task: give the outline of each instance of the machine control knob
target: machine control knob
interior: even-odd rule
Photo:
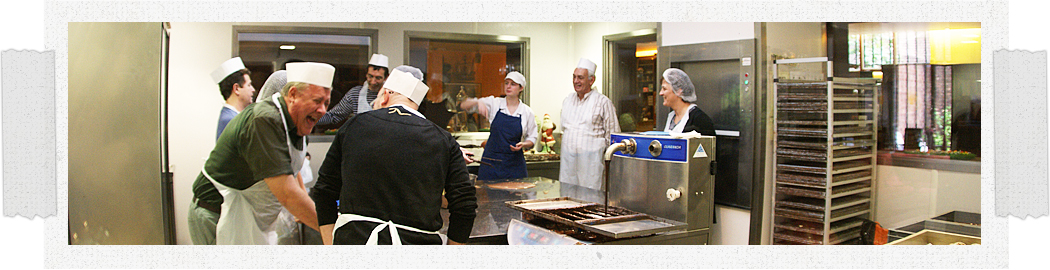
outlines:
[[[649,151],[652,157],[659,157],[662,152],[662,144],[657,140],[652,140],[649,146]]]
[[[681,191],[673,188],[671,188],[666,191],[666,194],[668,201],[673,201],[681,197]]]

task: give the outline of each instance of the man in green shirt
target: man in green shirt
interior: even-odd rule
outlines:
[[[195,244],[275,244],[277,239],[275,229],[278,214],[283,206],[303,223],[314,229],[318,229],[315,207],[302,185],[293,175],[303,166],[306,144],[305,135],[310,133],[317,122],[326,112],[330,97],[332,79],[335,69],[327,63],[288,63],[288,82],[280,93],[250,106],[233,118],[218,139],[215,146],[193,186],[194,195],[188,219],[191,238]]]

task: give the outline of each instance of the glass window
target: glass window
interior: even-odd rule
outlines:
[[[333,65],[336,69],[332,84],[330,108],[338,104],[350,89],[365,82],[365,76],[370,55],[375,52],[378,30],[365,29],[294,27],[235,26],[234,54],[240,57],[251,73],[252,84],[257,90],[256,95],[260,94],[262,87],[266,80],[273,72],[284,69],[285,63],[296,62],[321,62]],[[314,133],[319,133],[326,129],[338,128],[338,125],[317,126]]]
[[[458,105],[463,99],[492,96],[499,97],[504,96],[502,86],[507,73],[517,71],[530,78],[526,68],[528,38],[502,35],[501,36],[405,31],[408,38],[406,46],[407,63],[422,70],[430,90],[419,110],[430,120],[441,126],[446,126],[450,132],[463,132],[488,131],[488,121],[478,114],[468,114],[459,110]],[[522,102],[529,104],[528,83],[521,97]]]

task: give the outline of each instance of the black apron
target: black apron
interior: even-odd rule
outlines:
[[[517,179],[527,177],[527,171],[523,151],[512,151],[510,146],[519,143],[523,132],[521,122],[521,117],[510,116],[502,112],[497,112],[490,126],[490,135],[485,147],[482,160],[492,165],[481,164],[479,168],[478,179],[483,180],[508,179]]]

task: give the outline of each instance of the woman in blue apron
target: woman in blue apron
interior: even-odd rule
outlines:
[[[538,130],[534,114],[528,105],[521,103],[520,96],[526,84],[524,76],[517,72],[509,72],[505,78],[503,87],[506,98],[499,98],[491,96],[478,99],[471,98],[463,101],[460,105],[461,109],[482,114],[490,121],[490,133],[480,162],[478,180],[508,179],[515,179],[528,177],[523,152],[533,147],[538,140]]]

